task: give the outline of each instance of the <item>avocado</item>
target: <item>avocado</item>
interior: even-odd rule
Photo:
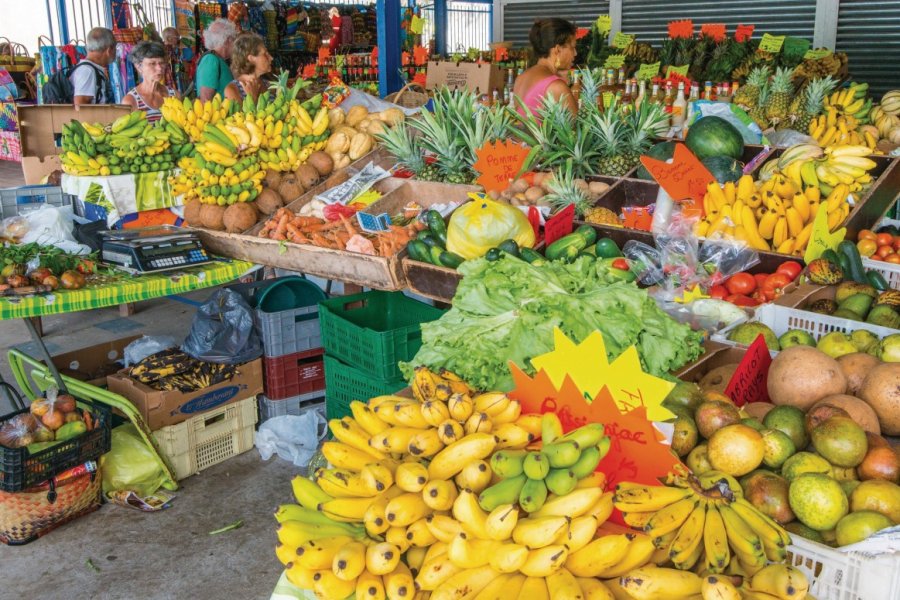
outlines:
[[[846,281],[837,285],[835,291],[835,301],[840,305],[847,299],[852,296],[858,294],[863,294],[870,296],[874,299],[878,297],[879,293],[873,286],[852,281]]]
[[[806,309],[819,314],[832,315],[838,310],[838,305],[833,299],[819,299],[807,305]]]

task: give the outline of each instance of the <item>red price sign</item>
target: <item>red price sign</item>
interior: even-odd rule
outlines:
[[[575,208],[574,204],[570,204],[558,212],[546,221],[544,226],[545,236],[545,243],[548,245],[572,232],[573,228],[575,212]]]
[[[680,21],[673,21],[668,24],[668,31],[670,39],[687,38],[691,38],[693,35],[693,20],[682,20]]]
[[[303,67],[302,74],[302,79],[313,79],[316,77],[317,69],[316,65],[312,64],[308,64]]]
[[[763,336],[759,335],[747,351],[726,388],[724,393],[733,400],[736,405],[740,407],[752,402],[768,402],[767,379],[769,370],[772,360]]]
[[[507,59],[509,55],[508,49],[504,47],[497,47],[494,52],[494,62],[501,62]]]

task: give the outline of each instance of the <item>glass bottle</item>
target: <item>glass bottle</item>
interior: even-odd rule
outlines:
[[[687,102],[685,95],[684,82],[679,82],[677,94],[672,104],[672,123],[673,127],[679,130],[682,128],[685,122]]]
[[[660,100],[659,95],[660,91],[660,87],[658,83],[654,82],[652,85],[651,93],[647,101],[651,104],[657,105],[660,104]]]
[[[643,103],[645,99],[646,93],[646,80],[641,80],[639,84],[639,90],[637,98],[635,100],[635,106],[638,110]]]

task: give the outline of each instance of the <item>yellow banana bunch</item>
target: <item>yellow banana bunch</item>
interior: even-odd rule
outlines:
[[[614,505],[626,515],[625,520],[648,535],[664,559],[659,564],[670,561],[678,569],[685,571],[698,567],[710,573],[724,573],[734,561],[749,574],[755,573],[765,565],[767,560],[783,562],[790,539],[783,529],[744,499],[737,483],[721,473],[706,473],[700,480],[692,476],[674,477],[672,486],[651,486],[632,484],[621,484],[617,487]],[[635,598],[648,596],[630,592]],[[682,589],[673,583],[672,589]],[[655,584],[646,589],[656,589]]]

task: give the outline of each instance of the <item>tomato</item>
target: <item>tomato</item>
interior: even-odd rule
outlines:
[[[893,254],[895,249],[891,246],[878,246],[878,248],[875,252],[875,255],[883,258],[889,254]]]
[[[894,241],[893,246],[895,250],[900,250],[900,236],[894,237]]]
[[[793,281],[785,274],[776,272],[776,273],[768,277],[763,287],[763,291],[767,293],[772,293],[775,297],[783,294],[784,288],[788,286]]]
[[[760,273],[754,275],[754,278],[756,282],[756,285],[757,289],[763,285],[766,279],[769,275],[768,273]]]
[[[890,263],[896,264],[900,264],[900,254],[893,253],[895,254],[890,254],[884,257],[883,261]]]
[[[894,238],[891,234],[887,233],[880,233],[875,236],[878,246],[889,246],[893,248]]]
[[[725,286],[721,285],[716,285],[709,289],[709,296],[714,299],[725,300],[729,293]]]
[[[77,271],[83,274],[90,274],[94,273],[96,268],[96,264],[92,260],[86,259],[82,259],[76,267]]]
[[[874,240],[868,239],[864,239],[857,242],[857,248],[861,256],[865,257],[869,257],[873,256],[876,252],[877,248],[877,244]]]
[[[792,281],[798,277],[802,270],[802,266],[798,262],[794,261],[787,261],[781,264],[780,264],[775,273],[782,273],[788,276]]]
[[[630,269],[629,265],[626,259],[622,258],[616,258],[611,264],[612,267],[616,269],[627,271]]]
[[[750,295],[757,287],[756,281],[753,276],[747,273],[738,273],[730,278],[724,285],[731,294],[739,294]]]
[[[732,294],[725,299],[728,301],[737,306],[746,307],[755,307],[759,305],[761,301],[742,294]]]
[[[872,230],[864,229],[859,232],[858,236],[858,240],[875,240],[877,239],[876,235]]]

